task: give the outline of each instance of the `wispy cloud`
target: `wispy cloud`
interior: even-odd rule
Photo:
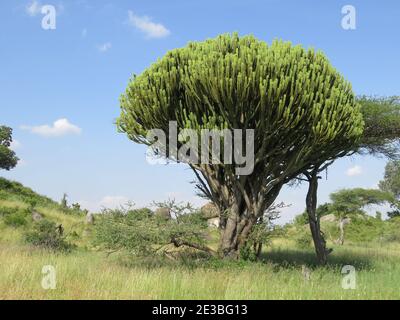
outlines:
[[[86,38],[86,37],[88,33],[88,31],[85,27],[81,32],[81,36],[82,38]]]
[[[41,11],[44,6],[41,2],[37,0],[34,0],[30,2],[25,6],[25,13],[30,16],[33,17],[38,16],[36,15],[41,14]],[[59,16],[65,11],[65,7],[63,3],[61,2],[60,2],[56,5],[54,5],[54,6],[56,10],[57,16]]]
[[[39,14],[41,11],[42,6],[39,1],[33,0],[35,1],[33,1],[26,5],[25,10],[25,11],[29,16],[33,17]]]
[[[127,204],[129,201],[129,199],[127,197],[123,196],[105,196],[99,203],[99,205],[102,209],[103,207],[105,208],[114,209]]]
[[[362,174],[363,172],[362,168],[360,167],[362,166],[356,165],[352,167],[351,167],[346,171],[346,175],[351,177],[354,176],[358,176]]]
[[[53,125],[27,126],[21,126],[21,129],[30,131],[32,133],[47,137],[58,137],[73,134],[77,135],[81,133],[82,129],[75,125],[71,123],[65,118],[54,121]]]
[[[150,17],[146,16],[141,16],[135,15],[132,11],[128,11],[129,20],[129,24],[133,26],[142,32],[149,38],[162,38],[167,36],[171,33],[170,32],[163,24],[153,22]]]
[[[10,146],[10,149],[14,150],[14,151],[21,147],[21,143],[17,140],[15,139],[14,138]]]
[[[101,52],[103,53],[108,51],[112,48],[112,44],[109,42],[102,44],[97,46],[97,49]]]

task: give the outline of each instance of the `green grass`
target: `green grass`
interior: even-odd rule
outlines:
[[[377,248],[372,249],[352,248],[338,248],[331,258],[332,264],[323,268],[313,267],[313,252],[277,248],[267,252],[265,257],[268,262],[221,266],[217,268],[157,267],[153,268],[137,267],[127,267],[121,264],[116,257],[108,257],[103,253],[83,251],[79,250],[67,255],[55,254],[22,246],[1,245],[0,253],[0,299],[213,299],[217,300],[224,299],[400,299],[400,259],[398,251],[381,250]],[[357,290],[345,290],[341,288],[341,266],[348,263],[355,265],[357,272]],[[54,291],[41,289],[42,269],[44,265],[53,265],[57,272],[57,287]],[[308,264],[311,269],[311,280],[305,280],[301,272],[301,264]]]

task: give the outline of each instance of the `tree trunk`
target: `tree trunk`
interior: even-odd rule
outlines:
[[[345,244],[344,243],[344,227],[345,223],[343,218],[340,218],[339,224],[340,234],[338,242],[341,245]]]
[[[306,199],[306,208],[309,220],[310,229],[312,236],[316,254],[317,258],[319,264],[324,265],[327,263],[327,257],[330,251],[326,247],[326,242],[320,229],[320,223],[319,218],[316,213],[318,181],[317,170],[315,170],[309,177],[309,187]]]
[[[244,215],[239,209],[239,206],[235,204],[230,208],[225,227],[224,227],[222,231],[220,244],[219,253],[222,258],[229,258],[238,259],[240,254],[240,249],[245,246],[249,235],[254,224],[254,219]]]

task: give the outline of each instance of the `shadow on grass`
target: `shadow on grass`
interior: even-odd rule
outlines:
[[[265,262],[270,262],[284,268],[297,267],[304,265],[313,269],[319,267],[314,251],[308,251],[292,249],[273,249],[270,251],[263,253],[261,259]],[[353,252],[334,250],[328,257],[328,262],[326,267],[334,269],[341,268],[346,265],[354,266],[358,270],[367,270],[372,269],[372,261],[373,257],[369,257],[366,255],[356,254]]]

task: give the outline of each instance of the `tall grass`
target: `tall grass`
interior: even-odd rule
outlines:
[[[265,263],[251,263],[240,266],[213,268],[161,267],[148,268],[144,267],[125,267],[115,258],[107,258],[103,253],[79,251],[67,255],[53,254],[36,249],[20,246],[0,245],[0,299],[213,299],[217,300],[222,299],[400,299],[400,256],[389,252],[381,252],[377,249],[339,248],[331,259],[333,263],[324,268],[314,267],[311,262],[312,252],[297,252],[286,249],[275,249],[267,253]],[[344,290],[341,286],[342,277],[341,270],[342,263],[355,263],[357,274],[357,288],[353,290]],[[42,269],[46,264],[56,267],[57,285],[56,290],[45,290],[41,287]],[[301,270],[302,263],[308,265],[311,271],[311,280],[306,280],[303,276]]]

